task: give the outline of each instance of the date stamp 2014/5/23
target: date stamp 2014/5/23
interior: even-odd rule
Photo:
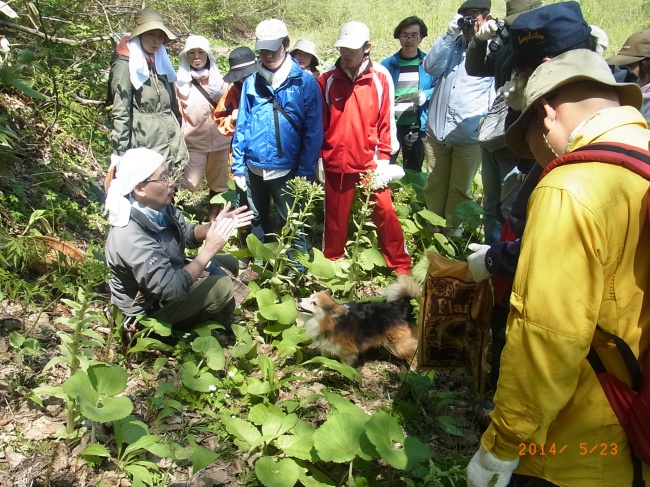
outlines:
[[[519,443],[519,456],[553,456],[571,452],[572,446],[567,444],[559,445],[555,443],[549,444]],[[595,444],[584,442],[576,444],[573,448],[573,452],[577,450],[579,454],[583,456],[588,455],[613,456],[618,454],[618,443],[600,443]]]

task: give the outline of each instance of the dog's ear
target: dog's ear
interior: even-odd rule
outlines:
[[[325,289],[324,291],[327,295],[331,297],[332,296],[332,292],[331,289]]]

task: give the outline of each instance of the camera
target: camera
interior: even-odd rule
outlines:
[[[504,44],[508,44],[510,41],[510,36],[506,25],[504,20],[497,20],[497,29],[495,37],[489,43],[488,47],[491,52],[495,52],[501,49]]]
[[[458,27],[462,29],[463,30],[470,30],[474,28],[474,24],[476,23],[476,19],[474,17],[470,16],[464,16],[460,18],[459,18],[457,22]]]

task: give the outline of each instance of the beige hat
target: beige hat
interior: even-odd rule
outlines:
[[[522,13],[542,6],[542,0],[506,0],[506,16],[504,20],[508,26]]]
[[[342,48],[357,49],[362,47],[365,43],[369,41],[369,30],[367,26],[361,22],[356,21],[352,21],[342,25],[338,37],[334,45],[335,48],[344,47]]]
[[[288,37],[288,30],[285,23],[280,20],[271,18],[258,23],[255,34],[256,38],[255,50],[265,50],[274,51],[278,50],[281,46],[285,37]]]
[[[530,159],[534,157],[525,136],[534,103],[543,96],[565,85],[580,81],[595,81],[604,85],[613,87],[617,90],[621,105],[629,105],[639,109],[642,103],[642,94],[638,85],[634,83],[617,83],[612,74],[606,62],[601,55],[587,49],[577,49],[562,54],[540,65],[533,73],[529,79],[523,94],[525,109],[519,117],[508,129],[505,134],[505,140],[509,148],[516,154],[521,157]]]
[[[137,12],[135,16],[135,26],[130,33],[130,37],[133,38],[151,30],[160,29],[166,35],[165,44],[176,39],[176,36],[164,25],[162,16],[156,11],[150,8],[146,8]]]
[[[618,54],[609,58],[606,60],[609,65],[625,66],[642,60],[646,58],[650,58],[650,30],[643,30],[645,31],[637,32],[629,37],[621,48]]]
[[[310,40],[306,39],[300,39],[295,43],[294,47],[291,51],[292,55],[295,50],[298,50],[304,52],[313,56],[314,60],[313,66],[318,66],[319,62],[316,52],[316,47],[315,43]]]

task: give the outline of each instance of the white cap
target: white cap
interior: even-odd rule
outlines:
[[[259,23],[256,29],[256,39],[255,50],[265,50],[276,51],[282,44],[283,39],[288,36],[288,31],[284,22],[277,19],[268,19]]]
[[[354,49],[360,49],[365,43],[369,41],[369,30],[367,26],[361,22],[355,21],[344,23],[341,27],[338,38],[334,45],[336,48],[340,47]]]

